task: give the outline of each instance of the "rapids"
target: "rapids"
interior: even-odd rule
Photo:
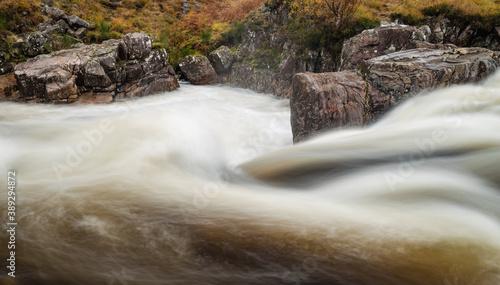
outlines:
[[[304,284],[382,285],[395,284],[500,285],[500,72],[480,84],[452,87],[416,97],[403,104],[370,127],[329,131],[292,146],[288,101],[242,89],[220,86],[194,86],[184,83],[179,90],[127,102],[104,105],[36,105],[0,103],[0,172],[4,180],[0,185],[0,230],[0,284]],[[16,171],[16,278],[8,276],[7,172]]]

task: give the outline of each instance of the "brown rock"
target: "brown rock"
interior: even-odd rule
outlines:
[[[0,76],[0,100],[12,100],[17,90],[17,86],[16,81],[14,77],[14,73],[8,73],[8,74]]]
[[[179,62],[179,66],[182,72],[186,77],[191,84],[198,85],[204,85],[213,84],[217,82],[217,74],[207,58],[204,56],[194,56],[190,55],[185,57]]]
[[[291,118],[291,122],[294,142],[299,141],[323,129],[327,129],[350,126],[359,126],[363,124],[364,120],[366,93],[376,93],[369,85],[368,87],[362,77],[356,73],[344,71],[345,72],[315,73],[299,73],[293,76],[292,88],[293,92],[290,98]]]

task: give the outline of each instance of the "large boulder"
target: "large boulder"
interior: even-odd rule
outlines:
[[[196,56],[190,55],[185,57],[179,62],[179,66],[182,72],[185,76],[189,82],[195,85],[202,85],[213,84],[218,81],[217,74],[215,70],[210,63],[206,56]]]
[[[234,60],[234,55],[229,48],[225,46],[222,46],[217,49],[209,54],[208,58],[217,73],[220,74],[224,73],[228,71],[232,65]]]
[[[400,102],[419,93],[424,90],[443,87],[454,84],[474,83],[484,78],[495,71],[500,65],[500,52],[491,51],[483,48],[459,48],[452,50],[413,49],[374,58],[365,62],[363,67],[368,83],[385,95],[379,98],[383,100],[373,100],[372,114],[375,119]]]
[[[294,75],[293,79],[292,88],[293,92],[290,98],[291,118],[291,123],[294,143],[301,140],[324,129],[352,126],[361,126],[364,122],[364,118],[367,92],[375,94],[375,90],[368,86],[361,76],[355,72],[344,71],[342,72],[316,73],[299,73]]]
[[[365,30],[361,33],[345,41],[341,54],[341,63],[340,70],[354,70],[359,68],[364,61],[376,57],[404,50],[417,48],[423,45],[428,48],[454,48],[454,45],[441,45],[437,46],[426,42],[427,38],[425,30],[420,30],[412,26],[399,25],[393,24],[391,25],[386,25],[373,29]]]
[[[95,103],[103,103],[172,90],[179,86],[176,78],[167,71],[172,67],[168,64],[166,50],[150,50],[147,57],[128,61],[120,59],[121,48],[126,45],[124,40],[109,40],[97,45],[92,45],[68,50],[64,50],[46,55],[41,55],[15,66],[15,76],[22,101],[58,103],[86,102]],[[124,37],[130,39],[130,35]]]

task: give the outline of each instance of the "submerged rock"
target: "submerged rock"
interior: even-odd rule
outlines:
[[[173,90],[179,86],[175,77],[166,71],[170,68],[165,50],[147,50],[144,45],[130,43],[131,38],[151,39],[146,34],[140,35],[128,35],[124,36],[130,44],[124,44],[126,39],[118,40],[109,40],[97,45],[84,46],[80,48],[60,51],[47,55],[41,55],[15,66],[15,76],[21,95],[20,101],[58,103],[70,103],[75,101],[101,103],[148,95],[154,93]],[[127,53],[137,59],[127,61],[120,58],[120,51],[124,46],[128,48]]]
[[[186,77],[189,82],[195,85],[202,85],[213,84],[217,82],[218,80],[217,74],[207,58],[208,57],[202,56],[196,56],[190,55],[185,57],[179,62],[179,66],[182,72]]]

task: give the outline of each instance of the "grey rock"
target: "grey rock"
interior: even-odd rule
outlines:
[[[190,10],[190,4],[188,0],[183,0],[183,1],[180,12],[183,14],[188,14]]]
[[[24,42],[23,47],[23,54],[27,56],[32,57],[41,54],[46,51],[44,46],[47,42],[48,40],[48,36],[40,32],[34,32],[30,34],[29,34]]]
[[[183,74],[185,75],[189,82],[195,85],[203,85],[212,84],[216,83],[218,79],[217,74],[207,58],[204,56],[194,56],[190,55],[185,57],[179,62],[179,66]]]
[[[209,54],[208,58],[210,61],[216,72],[219,74],[226,72],[229,70],[234,61],[234,55],[229,48],[225,46],[222,46],[217,49]]]
[[[14,72],[21,100],[33,102],[68,103],[76,102],[85,103],[104,103],[112,101],[118,95],[122,98],[131,98],[137,95],[143,96],[160,92],[173,90],[179,86],[175,77],[166,71],[172,68],[168,63],[166,51],[162,50],[154,50],[147,58],[127,61],[120,59],[119,54],[120,46],[125,45],[123,40],[109,40],[97,45],[83,46],[74,49],[58,51],[47,55],[41,55],[17,65]]]
[[[57,8],[48,6],[45,6],[41,11],[50,17],[55,20],[58,20],[62,18],[65,14],[63,11]]]
[[[131,60],[138,59],[143,59],[149,56],[150,52],[151,52],[153,39],[149,35],[142,33],[134,33],[132,34],[128,34],[123,37],[123,41],[125,45],[124,49],[127,55],[127,58]]]
[[[70,15],[72,16],[69,16],[67,21],[69,26],[74,30],[76,30],[80,28],[92,29],[92,27],[90,23],[82,19],[75,15]]]
[[[82,38],[87,32],[89,30],[86,28],[82,27],[78,29],[74,32],[74,36],[78,38]]]

